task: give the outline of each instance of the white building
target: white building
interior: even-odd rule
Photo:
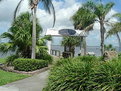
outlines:
[[[51,35],[53,37],[57,37],[70,36],[79,36],[83,39],[85,39],[87,35],[88,34],[83,31],[84,30],[80,30],[68,29],[47,29],[45,36],[46,35]],[[61,56],[63,51],[59,48],[55,47],[57,48],[53,49],[52,48],[53,43],[52,45],[53,42],[52,41],[54,41],[54,40],[50,41],[47,41],[48,51],[49,54],[57,56]],[[79,52],[82,54],[80,55],[84,55],[84,50],[83,43],[79,43],[82,44],[80,46],[82,47],[80,48],[76,49],[78,50],[79,49]],[[68,34],[68,31],[69,30],[69,31],[72,30],[72,34]],[[80,53],[75,53],[78,55]],[[60,31],[62,31],[62,35],[61,32]],[[79,41],[81,42],[81,40]]]

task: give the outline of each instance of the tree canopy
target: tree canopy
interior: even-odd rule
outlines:
[[[30,19],[30,15],[27,11],[26,13],[24,13],[17,17],[14,22],[13,22],[11,27],[9,28],[8,32],[3,33],[1,36],[1,38],[6,38],[9,40],[7,41],[9,42],[0,44],[0,51],[4,52],[5,53],[9,51],[13,51],[20,55],[22,55],[24,57],[30,57],[31,55],[31,48],[32,40],[31,42],[32,36],[32,21]],[[36,35],[37,39],[37,46],[44,46],[44,44],[45,43],[40,43],[40,34],[42,31],[42,29],[39,23],[38,22],[37,20],[37,37]],[[44,48],[46,47],[42,47]]]

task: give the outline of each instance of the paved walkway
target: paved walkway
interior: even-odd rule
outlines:
[[[48,71],[44,71],[46,72],[43,72],[37,75],[35,75],[31,77],[21,80],[15,82],[2,86],[0,86],[0,91],[42,91],[43,88],[46,84],[47,79],[48,75]]]

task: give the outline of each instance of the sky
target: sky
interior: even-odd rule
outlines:
[[[54,28],[60,29],[63,28],[72,28],[73,30],[73,24],[71,18],[82,4],[85,0],[53,0],[54,8],[55,6],[56,16],[56,23]],[[19,1],[20,0],[6,0],[0,3],[0,34],[2,34],[4,32],[8,31],[9,27],[10,29],[11,24],[13,21],[13,15],[15,8],[17,5]],[[37,11],[37,18],[38,18],[40,23],[43,28],[44,32],[45,32],[47,28],[52,28],[53,22],[53,16],[46,13],[44,9],[42,8],[41,4],[40,4]],[[90,46],[99,46],[100,44],[100,40],[99,23],[96,22],[94,26],[94,30],[90,32],[87,38],[87,45]],[[112,15],[118,12],[121,12],[121,1],[119,0],[102,0],[104,4],[105,3],[112,1],[110,2],[115,2],[115,5],[110,12],[106,17],[107,19]],[[19,10],[18,15],[23,12],[30,11],[30,10],[28,6],[28,2],[29,1],[25,0],[24,1],[22,4],[20,9]],[[113,44],[114,46],[118,46],[118,42],[116,36],[109,37],[111,38],[106,39],[105,43],[108,44]],[[59,44],[58,39],[56,39],[54,40],[58,42],[56,42],[54,43],[58,45]],[[112,18],[111,21],[118,21],[114,18]],[[107,26],[105,26],[108,31],[109,27]]]

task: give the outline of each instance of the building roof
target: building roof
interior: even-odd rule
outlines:
[[[87,33],[82,30],[75,30],[76,33],[72,35],[63,35],[58,32],[63,29],[56,30],[58,29],[47,29],[46,34],[45,35],[58,36],[87,36]],[[69,29],[64,29],[67,30]],[[71,28],[71,30],[72,30],[72,29]]]

